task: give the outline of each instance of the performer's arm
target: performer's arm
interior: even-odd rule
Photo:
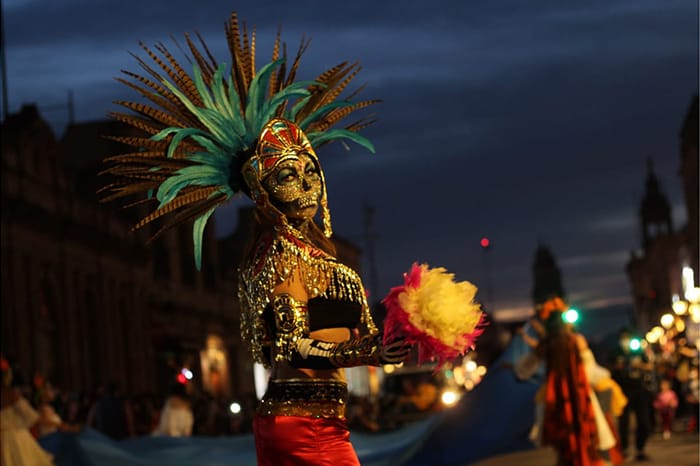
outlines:
[[[274,319],[274,359],[278,361],[285,360],[294,368],[329,369],[367,365],[397,364],[403,361],[410,351],[410,347],[399,341],[383,346],[381,334],[373,334],[353,338],[347,341],[333,342],[316,339],[310,336],[306,304],[308,296],[303,288],[299,275],[295,273],[289,279],[277,286],[271,300],[271,309]]]
[[[301,338],[291,358],[290,364],[294,367],[299,368],[328,369],[359,366],[366,365],[377,366],[385,364],[398,364],[404,361],[411,348],[401,341],[396,341],[382,346],[382,334],[371,334],[358,338],[354,338],[344,342],[334,343],[308,338]]]
[[[411,348],[400,341],[382,345],[382,334],[371,334],[340,342],[331,342],[312,338],[309,333],[306,304],[285,293],[273,296],[271,304],[275,323],[274,351],[276,360],[287,360],[294,368],[329,369],[367,365],[398,364],[404,360]]]

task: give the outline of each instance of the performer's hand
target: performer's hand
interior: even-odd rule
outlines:
[[[400,364],[406,359],[412,347],[406,343],[404,339],[397,339],[381,347],[381,355],[380,355],[382,363],[387,364]]]

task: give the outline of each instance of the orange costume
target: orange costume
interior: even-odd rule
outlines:
[[[550,364],[551,355],[547,355],[548,364],[545,385],[545,410],[542,441],[543,445],[551,445],[557,450],[559,457],[558,466],[595,466],[604,464],[597,451],[598,440],[593,408],[589,393],[589,388],[583,364],[579,354],[575,335],[571,334],[566,336],[564,347],[565,354],[560,354],[562,364]]]

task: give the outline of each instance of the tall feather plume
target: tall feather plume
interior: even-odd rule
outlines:
[[[139,131],[141,135],[111,136],[107,138],[134,148],[129,151],[106,159],[110,166],[103,171],[117,179],[100,190],[104,201],[141,196],[128,205],[135,206],[156,201],[156,207],[135,225],[134,229],[145,227],[157,221],[160,225],[153,238],[168,229],[192,221],[196,266],[200,267],[203,230],[213,211],[240,190],[244,183],[238,170],[243,161],[237,158],[249,156],[253,151],[260,128],[272,118],[280,116],[307,127],[307,134],[311,143],[320,145],[339,139],[348,139],[373,151],[371,143],[355,132],[371,122],[364,118],[343,129],[330,129],[334,124],[354,112],[377,102],[372,99],[356,103],[337,100],[360,70],[359,65],[344,62],[321,73],[314,82],[295,82],[301,59],[311,40],[302,37],[292,64],[287,63],[287,52],[279,28],[273,45],[270,63],[256,70],[256,35],[254,26],[249,30],[233,12],[226,22],[225,31],[229,50],[228,67],[216,60],[202,37],[196,32],[197,44],[189,34],[184,34],[187,50],[172,39],[192,71],[186,70],[163,43],[157,43],[151,48],[139,42],[150,61],[132,54],[145,74],[123,71],[124,77],[116,79],[149,102],[145,103],[122,100],[114,102],[132,113],[112,112],[111,117]]]

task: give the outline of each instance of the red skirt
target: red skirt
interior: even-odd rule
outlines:
[[[345,420],[334,418],[317,418],[293,416],[265,416],[257,415],[254,420],[254,432],[258,466],[305,466],[309,465],[326,466],[360,466],[358,458],[350,442],[350,434]]]

